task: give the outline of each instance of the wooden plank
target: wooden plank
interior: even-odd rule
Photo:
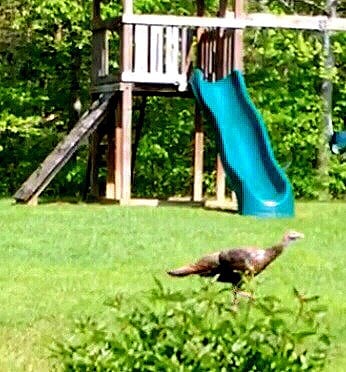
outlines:
[[[220,79],[224,77],[225,63],[226,56],[225,53],[224,44],[224,40],[225,30],[223,29],[217,29],[216,32],[216,50],[215,61],[216,59],[215,68],[215,73],[216,79]]]
[[[137,198],[133,198],[127,201],[123,200],[120,200],[120,205],[131,206],[138,206],[157,207],[159,204],[159,200],[157,199],[147,199]]]
[[[89,112],[85,113],[70,132],[55,148],[46,158],[38,168],[23,184],[13,197],[20,202],[28,202],[33,198],[37,197],[45,188],[76,151],[81,143],[93,133],[101,122],[107,117],[107,109],[111,99],[115,94],[108,94],[102,102],[95,102],[93,106]]]
[[[226,72],[230,73],[232,70],[233,49],[233,31],[231,31],[227,30],[227,37],[228,35],[227,43],[227,47],[228,51],[227,56],[227,67],[228,71]]]
[[[188,70],[191,62],[191,58],[188,62],[187,47],[187,29],[188,28],[184,27],[181,29],[180,48],[181,54],[180,58],[180,62],[179,73],[186,73]],[[190,54],[189,57],[190,58]]]
[[[251,14],[247,14],[245,17],[246,27],[258,27],[279,28],[296,29],[317,30],[321,31],[325,30],[334,31],[346,31],[346,18],[342,18],[336,17],[330,18],[326,16],[312,16],[290,15],[278,15],[259,13],[255,13]]]
[[[330,31],[346,31],[346,20],[345,18],[341,18],[333,17],[328,20],[328,24],[327,29]]]
[[[210,17],[206,18],[186,16],[156,15],[123,15],[122,19],[123,23],[128,24],[160,25],[202,27],[218,27],[225,28],[242,29],[246,27],[267,28],[279,28],[296,29],[317,30],[346,31],[346,18],[336,18],[330,19],[326,16],[313,16],[291,15],[277,15],[262,13],[252,13],[244,15],[241,19],[234,18],[232,13],[229,13],[225,18]]]
[[[244,28],[245,24],[244,20],[237,20],[228,18],[204,17],[183,16],[163,15],[140,15],[136,14],[132,15],[128,15],[124,14],[121,21],[125,24],[136,24],[164,26],[174,26],[207,27]]]
[[[132,25],[128,25],[124,24],[122,29],[121,38],[121,55],[120,68],[122,72],[132,72],[132,68],[133,48],[133,27]]]
[[[95,83],[99,77],[103,77],[109,75],[109,51],[108,34],[107,30],[99,30],[93,32],[92,39],[92,70],[91,74],[92,82]]]
[[[210,58],[209,49],[210,49],[209,45],[210,43],[209,32],[206,31],[208,30],[205,30],[204,35],[204,72],[204,76],[207,80],[209,77],[209,56]]]
[[[236,199],[233,199],[231,200],[226,199],[221,201],[215,200],[206,200],[204,204],[204,207],[208,209],[222,210],[237,211],[238,209],[238,205]]]
[[[163,74],[163,26],[152,26],[150,29],[150,74]]]
[[[165,32],[165,37],[166,35],[165,42],[165,73],[174,77],[178,75],[178,55],[179,45],[178,47],[179,41],[179,33],[178,35],[179,29],[176,27],[166,27]]]
[[[134,69],[135,73],[148,73],[148,51],[149,47],[148,42],[148,26],[144,25],[135,25],[135,39],[134,37],[135,50]]]
[[[186,74],[180,74],[177,72],[169,74],[164,73],[162,74],[141,73],[131,72],[123,72],[121,78],[123,82],[149,83],[158,84],[173,84],[177,85],[184,84],[187,80]]]
[[[215,81],[216,79],[215,71],[216,67],[216,34],[217,30],[216,29],[212,29],[210,32],[210,47],[209,54],[210,52],[209,66],[210,81]]]

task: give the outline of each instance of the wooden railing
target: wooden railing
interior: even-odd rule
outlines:
[[[185,90],[187,82],[187,74],[191,61],[189,57],[193,46],[193,29],[187,27],[183,27],[167,25],[154,25],[132,24],[128,31],[132,33],[129,39],[133,39],[132,50],[132,54],[128,49],[127,53],[131,53],[131,58],[128,58],[128,65],[124,65],[120,80],[126,82],[169,84],[175,84],[179,86],[181,90]]]
[[[198,45],[199,56],[197,65],[202,68],[207,79],[212,80],[225,76],[234,66],[232,52],[233,48],[238,54],[236,45],[232,45],[233,39],[233,31],[250,27],[267,27],[317,30],[321,31],[332,30],[346,31],[346,19],[340,18],[329,18],[325,16],[280,16],[269,14],[247,14],[237,19],[233,13],[228,13],[225,18],[185,17],[162,15],[147,15],[125,14],[119,19],[106,22],[98,19],[94,20],[93,42],[93,57],[92,80],[94,85],[106,80],[109,74],[109,59],[108,30],[117,31],[121,36],[122,46],[119,81],[125,82],[163,84],[176,84],[180,90],[185,90],[187,85],[188,73]]]

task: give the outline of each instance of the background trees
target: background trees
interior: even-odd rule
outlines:
[[[3,0],[0,6],[0,176],[0,194],[11,194],[41,161],[76,120],[76,112],[72,109],[75,99],[79,98],[86,109],[89,103],[90,31],[91,0],[58,0],[53,2],[44,0]],[[312,32],[265,30],[248,30],[246,34],[246,59],[245,68],[247,84],[253,99],[263,115],[268,126],[276,156],[287,172],[299,197],[318,198],[322,189],[334,197],[346,197],[346,165],[341,156],[330,156],[327,175],[322,179],[318,172],[318,151],[323,132],[322,107],[320,96],[322,79],[327,75],[323,65],[323,53],[320,34]],[[191,148],[193,121],[193,102],[189,100],[156,98],[150,98],[148,102],[142,138],[139,145],[135,174],[135,194],[142,196],[164,196],[189,192],[191,187]],[[342,129],[346,110],[346,90],[344,82],[346,77],[346,33],[335,33],[332,38],[336,69],[332,70],[335,129]],[[52,184],[47,193],[74,194],[83,188],[86,159],[84,150],[76,158]],[[270,11],[290,13],[297,11],[303,14],[321,14],[325,2],[267,1],[249,1],[249,7],[256,11]],[[193,11],[192,2],[185,0],[166,1],[162,0],[135,1],[138,12],[189,14]],[[216,148],[212,129],[207,127],[205,189],[213,192],[213,173]],[[110,1],[103,6],[103,13],[114,16],[120,13],[119,2]],[[112,40],[112,49],[116,54],[118,41],[115,36]],[[216,1],[209,0],[209,10],[215,8]],[[339,7],[340,16],[346,12]],[[112,67],[117,68],[116,61]]]

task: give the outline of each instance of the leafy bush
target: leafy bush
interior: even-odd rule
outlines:
[[[60,342],[55,342],[52,348],[52,354],[56,362],[56,367],[66,370],[89,371],[229,371],[287,371],[320,370],[326,363],[330,342],[321,316],[325,309],[316,303],[318,296],[306,297],[294,290],[295,301],[291,308],[286,306],[276,297],[266,297],[241,301],[236,310],[231,310],[228,293],[216,286],[207,285],[194,291],[184,293],[167,290],[158,282],[157,288],[151,292],[149,303],[141,303],[133,308],[127,307],[123,297],[118,296],[109,304],[115,316],[115,322],[106,326],[100,321],[88,318],[77,321],[75,330],[72,336]]]

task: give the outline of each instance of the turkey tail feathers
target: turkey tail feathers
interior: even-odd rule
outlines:
[[[209,271],[209,268],[204,267],[206,266],[193,265],[189,265],[180,268],[168,271],[168,274],[172,276],[182,277],[194,274],[202,274],[207,271]]]

